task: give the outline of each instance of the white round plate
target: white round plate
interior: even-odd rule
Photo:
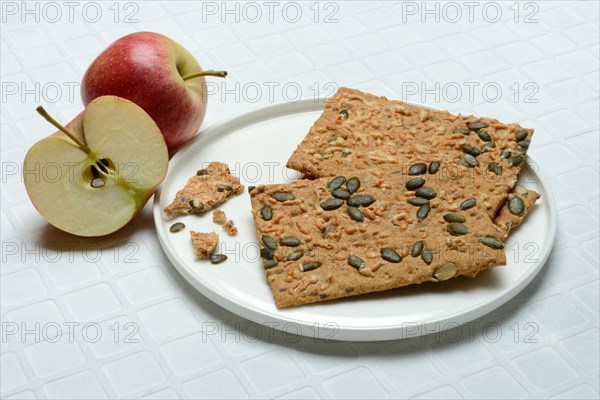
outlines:
[[[412,337],[452,328],[486,314],[504,304],[530,283],[546,261],[554,241],[556,226],[556,210],[550,189],[537,171],[537,166],[529,159],[521,174],[521,181],[527,187],[540,193],[541,197],[524,224],[512,233],[506,247],[508,265],[480,273],[475,279],[459,278],[442,283],[415,285],[390,291],[280,310],[276,307],[259,258],[256,232],[252,218],[250,200],[247,190],[220,206],[239,228],[238,236],[229,237],[212,220],[212,214],[183,216],[169,221],[162,211],[196,171],[212,161],[227,162],[233,174],[239,177],[245,186],[290,181],[299,177],[297,172],[285,169],[287,160],[323,110],[324,100],[311,100],[271,105],[210,126],[177,153],[171,161],[168,173],[154,200],[154,216],[157,233],[166,254],[183,277],[209,299],[232,312],[257,323],[288,332],[323,339],[362,341],[376,341]],[[218,251],[229,256],[223,264],[215,265],[195,259],[188,230],[219,233],[221,242]],[[175,221],[185,222],[186,230],[175,234],[168,231]]]

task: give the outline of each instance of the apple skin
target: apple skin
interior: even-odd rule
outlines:
[[[206,80],[203,76],[183,81],[182,77],[202,70],[195,58],[181,45],[167,37],[153,32],[138,32],[123,37],[113,43],[93,61],[83,77],[81,91],[82,99],[85,105],[97,97],[105,95],[115,95],[132,101],[138,105],[152,117],[162,132],[171,155],[182,145],[196,135],[205,116],[207,105]]]

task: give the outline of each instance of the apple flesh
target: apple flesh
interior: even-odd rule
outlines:
[[[102,96],[89,103],[86,109],[65,127],[57,123],[40,106],[37,111],[60,130],[56,133],[34,144],[26,155],[24,163],[24,179],[27,192],[34,206],[49,223],[62,230],[80,236],[101,236],[114,232],[127,224],[149,199],[165,176],[168,165],[168,150],[158,127],[146,112],[130,101],[113,96]]]
[[[206,112],[207,104],[206,82],[204,76],[227,76],[225,71],[203,71],[194,57],[181,45],[165,36],[150,32],[138,32],[126,36],[114,42],[92,62],[85,74],[82,83],[81,93],[83,101],[86,105],[97,97],[105,95],[115,95],[135,102],[151,116],[159,127],[171,154],[179,147],[197,134]]]

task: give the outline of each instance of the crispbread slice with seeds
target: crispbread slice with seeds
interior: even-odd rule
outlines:
[[[262,185],[250,191],[255,223],[268,282],[271,287],[278,307],[286,307],[379,291],[430,281],[441,281],[460,275],[473,276],[485,269],[504,264],[503,230],[494,224],[481,199],[484,194],[474,196],[485,177],[446,179],[442,174],[444,163],[432,175],[427,172],[413,176],[393,170],[382,171],[373,169],[353,172],[353,176],[296,181],[290,184]]]
[[[163,210],[168,218],[183,214],[202,214],[216,207],[224,202],[232,196],[242,193],[244,188],[239,179],[231,174],[227,165],[220,162],[211,162],[207,168],[198,171],[196,175],[192,176],[188,181],[184,188],[178,191],[172,203]]]

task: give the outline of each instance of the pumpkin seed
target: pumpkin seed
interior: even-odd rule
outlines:
[[[467,210],[475,206],[476,204],[476,199],[474,198],[470,198],[465,200],[459,205],[459,208],[462,210]]]
[[[511,198],[508,203],[508,207],[511,214],[519,216],[523,215],[525,207],[524,201],[520,198],[516,196],[512,198]]]
[[[341,157],[343,158],[347,158],[351,153],[352,152],[348,150],[344,150],[343,152],[342,150]]]
[[[421,197],[430,200],[436,197],[437,193],[433,189],[426,187],[421,187],[415,190],[415,194],[419,197]]]
[[[465,144],[461,146],[462,151],[475,157],[479,156],[481,153],[480,149],[477,148],[473,146],[466,144]]]
[[[263,267],[265,270],[270,269],[278,265],[278,262],[274,260],[263,260]]]
[[[468,135],[471,131],[470,129],[458,128],[453,130],[453,133],[458,133],[466,135]]]
[[[218,184],[217,187],[217,191],[220,192],[227,191],[231,191],[234,189],[231,186],[223,184]]]
[[[327,211],[331,211],[339,208],[343,205],[344,201],[344,200],[340,199],[332,198],[324,201],[320,203],[320,207],[324,210]]]
[[[212,264],[219,264],[227,260],[227,256],[223,254],[213,254],[210,260]]]
[[[486,130],[482,129],[478,131],[477,130],[477,134],[480,139],[485,142],[490,142],[493,140],[491,136]]]
[[[261,237],[261,240],[264,245],[269,249],[273,250],[277,249],[278,245],[276,241],[272,236],[265,234],[264,233]]]
[[[458,270],[458,268],[456,264],[452,263],[447,263],[437,268],[433,275],[434,278],[438,281],[444,281],[449,279],[455,276]]]
[[[295,198],[295,195],[289,192],[276,192],[271,195],[271,197],[280,202],[283,202],[296,199]]]
[[[337,197],[335,198],[346,200],[349,198],[350,198],[351,194],[349,191],[342,189],[337,189],[332,192],[332,196]]]
[[[296,247],[302,244],[301,240],[293,237],[287,237],[289,238],[284,238],[280,240],[280,244],[283,246],[292,247]]]
[[[425,183],[425,179],[418,177],[419,178],[414,178],[409,180],[406,184],[406,189],[409,190],[415,190],[418,188],[422,187]]]
[[[101,178],[96,178],[92,180],[90,184],[92,188],[99,188],[104,186],[105,185],[105,181]]]
[[[528,149],[530,145],[530,141],[528,140],[523,140],[516,143],[523,149]]]
[[[515,156],[514,156],[509,159],[509,163],[513,166],[518,166],[524,161],[524,157],[521,155],[517,155]]]
[[[459,159],[455,162],[459,165],[463,167],[468,168],[469,166],[469,164],[463,159]]]
[[[460,223],[454,222],[447,224],[447,231],[452,235],[457,236],[464,235],[468,233],[469,233],[469,229],[464,225]]]
[[[365,206],[365,207],[370,205],[376,201],[376,199],[371,196],[363,195],[361,196],[353,196],[348,199],[347,202],[349,206]]]
[[[429,204],[425,204],[425,205],[420,206],[418,210],[417,211],[417,219],[420,221],[424,220],[428,215],[430,211],[430,207]]]
[[[446,222],[451,223],[453,222],[462,223],[466,222],[466,218],[463,214],[454,212],[452,212],[445,214],[443,218]]]
[[[402,258],[399,253],[397,253],[394,249],[388,248],[381,248],[380,251],[381,257],[386,261],[393,263],[397,263],[401,262]]]
[[[422,241],[418,241],[414,243],[411,249],[411,256],[414,257],[418,257],[422,252],[424,248],[424,242]]]
[[[295,261],[301,258],[304,254],[305,253],[301,251],[297,251],[297,252],[292,253],[284,260],[287,261]]]
[[[352,194],[354,193],[360,188],[361,184],[360,180],[356,177],[352,177],[346,182],[346,186],[349,192]]]
[[[512,153],[510,151],[504,150],[502,152],[501,150],[500,156],[506,159],[509,159],[511,157]]]
[[[440,165],[440,161],[435,160],[431,162],[428,168],[429,175],[430,174],[435,174],[438,172]]]
[[[364,221],[364,217],[361,211],[356,207],[350,206],[347,211],[350,218],[358,222],[362,222]]]
[[[423,198],[412,198],[408,200],[408,203],[414,206],[421,206],[429,204],[429,202],[427,199]]]
[[[339,111],[339,117],[341,120],[345,120],[348,119],[349,115],[348,111],[345,109],[343,109]]]
[[[499,250],[504,248],[504,244],[499,240],[493,237],[481,237],[480,236],[479,241],[485,245],[493,249]]]
[[[433,252],[429,250],[423,250],[421,253],[421,257],[424,262],[428,265],[433,261]]]
[[[207,169],[199,169],[201,170],[197,170],[196,175],[201,176],[208,175],[209,173]]]
[[[426,173],[427,171],[427,165],[423,163],[417,163],[410,166],[408,171],[408,175],[421,175]]]
[[[464,161],[468,164],[469,167],[478,167],[479,165],[479,163],[475,157],[470,154],[465,154],[463,157]]]
[[[201,201],[197,199],[193,199],[188,203],[193,212],[203,212],[205,208],[205,206]]]
[[[502,168],[498,163],[494,162],[490,162],[488,165],[488,170],[495,173],[497,175],[502,175]]]
[[[520,129],[516,131],[515,136],[515,140],[518,142],[525,140],[528,136],[529,133],[527,129]]]
[[[327,238],[327,234],[336,232],[337,229],[335,225],[330,225],[326,227],[322,234],[323,239],[324,238]]]
[[[181,231],[185,228],[185,224],[184,224],[180,222],[177,222],[172,225],[171,226],[169,230],[171,231],[169,232],[176,233]]]
[[[268,259],[273,259],[274,257],[274,251],[268,248],[261,248],[260,253],[261,258]]]
[[[481,153],[484,153],[488,151],[489,149],[494,148],[496,147],[496,143],[492,141],[493,142],[488,142],[483,145],[481,149]]]
[[[346,181],[346,178],[342,176],[339,176],[334,178],[328,183],[327,187],[328,191],[332,192],[333,191],[340,188]]]
[[[305,272],[309,271],[314,270],[322,266],[322,264],[321,262],[313,261],[314,262],[310,262],[303,264],[299,265],[299,269],[301,272]]]
[[[261,218],[265,221],[269,221],[272,219],[273,215],[272,208],[268,205],[264,205],[261,209],[260,214],[261,212]]]
[[[467,124],[468,129],[471,130],[475,131],[480,129],[489,127],[489,124],[485,122],[472,122]]]
[[[360,258],[356,256],[352,255],[350,255],[347,261],[349,265],[353,267],[358,269],[362,268],[365,264],[365,262]]]

